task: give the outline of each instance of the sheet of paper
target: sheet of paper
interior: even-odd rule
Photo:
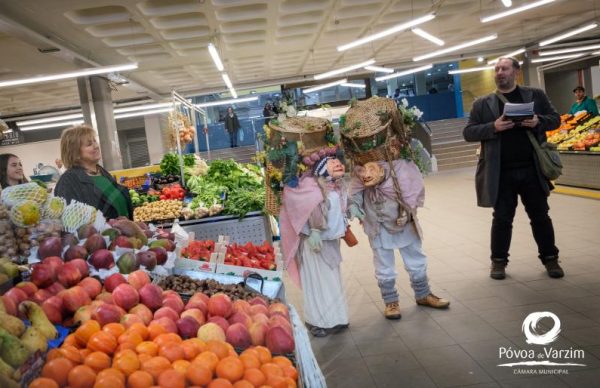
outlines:
[[[527,103],[504,103],[504,114],[506,117],[533,116],[534,114],[534,102]]]

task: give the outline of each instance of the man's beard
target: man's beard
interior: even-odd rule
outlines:
[[[495,81],[497,87],[504,88],[510,88],[512,85],[511,79],[503,78],[502,79],[496,78]]]

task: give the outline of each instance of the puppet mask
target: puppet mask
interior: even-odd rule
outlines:
[[[357,166],[356,169],[357,176],[361,179],[363,183],[366,187],[370,187],[378,185],[384,178],[385,172],[382,166],[377,163],[373,162],[369,162],[362,166]]]
[[[345,168],[343,164],[338,159],[332,158],[327,161],[327,172],[330,177],[335,180],[340,178],[344,176],[345,172]]]

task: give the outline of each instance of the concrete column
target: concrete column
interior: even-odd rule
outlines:
[[[145,125],[145,130],[151,164],[158,164],[162,158],[165,152],[163,137],[161,130],[161,115],[147,115],[144,117]]]
[[[419,72],[415,74],[415,89],[416,95],[423,95],[427,94],[426,76],[426,72]]]
[[[122,162],[119,145],[116,123],[114,117],[111,90],[107,79],[97,76],[83,77],[77,79],[81,105],[85,122],[91,124],[98,132],[99,140],[102,156],[102,166],[109,171],[122,169]]]

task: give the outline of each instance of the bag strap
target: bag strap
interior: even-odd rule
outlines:
[[[540,144],[539,143],[533,134],[530,130],[526,130],[527,135],[533,146],[536,150],[537,152],[540,148]],[[497,89],[494,92],[499,99],[504,103],[508,103],[508,101],[504,95]]]

